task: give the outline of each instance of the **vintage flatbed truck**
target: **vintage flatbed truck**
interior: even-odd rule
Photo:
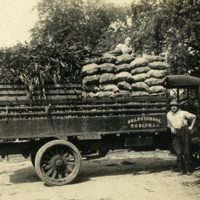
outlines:
[[[161,95],[138,97],[120,97],[112,99],[86,99],[82,98],[82,87],[80,83],[65,83],[57,85],[47,85],[45,93],[41,93],[40,89],[36,89],[31,99],[31,101],[22,85],[0,85],[0,154],[2,157],[12,154],[22,154],[26,159],[29,155],[39,177],[46,183],[50,185],[63,185],[72,182],[80,173],[82,156],[91,154],[96,152],[101,156],[105,156],[109,150],[120,149],[148,150],[163,149],[170,149],[170,135],[167,129],[167,124],[166,115],[168,108],[170,97],[169,93]],[[195,77],[180,75],[172,75],[165,78],[165,87],[169,89],[176,89],[178,100],[181,100],[180,90],[184,89],[186,96],[183,104],[183,108],[199,115],[199,93],[200,79]],[[197,128],[194,132],[192,141],[194,152],[198,152],[200,141],[199,127],[197,122]]]

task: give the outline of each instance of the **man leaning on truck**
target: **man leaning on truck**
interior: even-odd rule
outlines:
[[[190,158],[191,154],[190,150],[191,142],[191,131],[193,128],[194,124],[196,120],[196,116],[186,111],[181,111],[180,106],[177,101],[173,100],[172,100],[170,104],[171,109],[167,114],[168,128],[170,128],[173,137],[172,144],[175,150],[177,155],[177,159],[178,167],[180,171],[180,175],[183,175],[185,172],[187,175],[191,175],[190,162]],[[189,124],[188,126],[188,122],[190,122]]]

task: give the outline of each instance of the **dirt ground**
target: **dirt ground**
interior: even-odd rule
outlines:
[[[95,159],[83,159],[83,163],[81,172],[78,178],[73,184],[57,187],[50,187],[45,185],[38,177],[29,159],[25,159],[21,156],[9,156],[9,160],[5,159],[0,159],[0,199],[3,200],[54,200],[54,199],[61,200],[175,200],[179,199],[184,200],[200,200],[200,165],[194,165],[194,173],[190,176],[184,175],[179,177],[176,166],[176,157],[172,155],[167,151],[139,152],[120,150],[111,152],[105,158]]]

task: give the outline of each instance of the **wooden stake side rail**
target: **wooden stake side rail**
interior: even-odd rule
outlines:
[[[44,88],[35,88],[33,92],[26,90],[23,85],[6,85],[0,84],[0,106],[12,106],[17,105],[15,106],[24,105],[45,105],[52,104],[56,105],[73,104],[100,104],[104,103],[109,104],[117,103],[142,102],[160,102],[165,101],[165,95],[139,96],[141,97],[125,97],[105,98],[101,99],[93,98],[88,98],[86,99],[82,97],[82,85],[79,83],[66,83],[64,84],[55,85],[53,84],[45,85]]]
[[[160,108],[158,109],[131,109],[123,110],[125,109],[117,110],[106,110],[98,111],[100,110],[90,111],[74,111],[56,112],[51,112],[47,113],[43,112],[27,113],[6,113],[4,114],[0,113],[0,118],[13,117],[43,117],[62,116],[68,116],[73,115],[78,116],[76,115],[81,116],[94,115],[92,116],[99,115],[114,115],[125,114],[129,114],[142,113],[140,114],[147,113],[152,113],[150,114],[157,113],[162,113],[166,112],[166,109],[164,108]]]
[[[83,90],[77,89],[61,89],[51,90],[53,89],[49,90],[45,90],[45,92],[42,92],[42,90],[38,90],[36,89],[32,95],[34,96],[45,95],[45,96],[52,95],[73,95],[78,94],[76,95],[81,95],[82,91]],[[0,96],[25,96],[29,94],[28,91],[20,90],[16,90],[12,91],[8,90],[9,91],[4,90],[0,90]]]
[[[80,83],[65,83],[67,84],[51,85],[45,85],[45,91],[36,88],[31,96],[28,91],[25,90],[23,85],[0,85],[0,119],[11,118],[30,118],[45,117],[47,118],[57,116],[55,117],[64,116],[79,116],[114,115],[133,114],[138,113],[142,114],[155,113],[166,113],[166,100],[165,96],[159,96],[157,95],[153,96],[131,97],[123,97],[109,98],[97,99],[93,98],[89,99],[84,99],[82,96],[82,87]]]
[[[47,105],[51,103],[52,104],[70,104],[74,102],[79,103],[81,102],[82,94],[82,85],[79,83],[62,83],[57,85],[53,84],[46,85],[45,84],[43,88],[36,88],[32,91],[28,91],[23,84],[12,84],[8,85],[0,84],[0,106],[10,106],[31,105]]]
[[[130,103],[124,103],[106,104],[79,104],[61,105],[55,105],[49,106],[49,110],[81,110],[100,109],[113,109],[132,108],[142,108],[140,107],[148,108],[157,107],[155,108],[165,107],[167,103],[163,102],[158,103],[152,102],[153,103],[145,102],[132,102]],[[23,106],[23,105],[19,107],[15,106],[9,106],[5,107],[5,106],[0,107],[0,112],[11,111],[44,111],[46,108],[46,106]]]
[[[47,105],[51,104],[52,105],[61,105],[70,104],[74,105],[79,104],[108,104],[123,103],[138,102],[136,101],[143,102],[164,102],[166,101],[166,97],[162,98],[163,97],[149,97],[151,96],[137,98],[139,97],[127,97],[113,98],[93,99],[83,99],[81,95],[56,95],[52,96],[49,96],[45,98],[38,97],[34,97],[31,99],[27,96],[10,97],[8,96],[0,97],[0,106],[16,106],[25,105],[30,106]]]
[[[65,82],[67,83],[53,84],[44,85],[44,88],[49,89],[63,89],[63,88],[67,89],[82,88],[82,86],[80,82]],[[0,90],[24,90],[25,88],[23,84],[0,84]],[[42,89],[40,88],[35,88],[38,89]]]
[[[79,95],[56,95],[52,96],[46,96],[45,98],[43,97],[37,97],[33,96],[31,99],[27,96],[11,96],[13,97],[8,96],[0,97],[0,106],[12,106],[29,105],[45,105],[52,104],[57,105],[61,104],[66,104],[81,103],[81,95],[77,96]]]

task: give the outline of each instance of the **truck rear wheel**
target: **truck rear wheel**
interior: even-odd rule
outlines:
[[[81,156],[79,150],[71,143],[67,141],[61,140],[54,140],[47,143],[39,149],[39,150],[36,155],[35,164],[35,168],[37,173],[41,180],[42,180],[47,184],[53,186],[59,186],[64,185],[68,183],[71,183],[78,175],[80,171],[81,167]]]

